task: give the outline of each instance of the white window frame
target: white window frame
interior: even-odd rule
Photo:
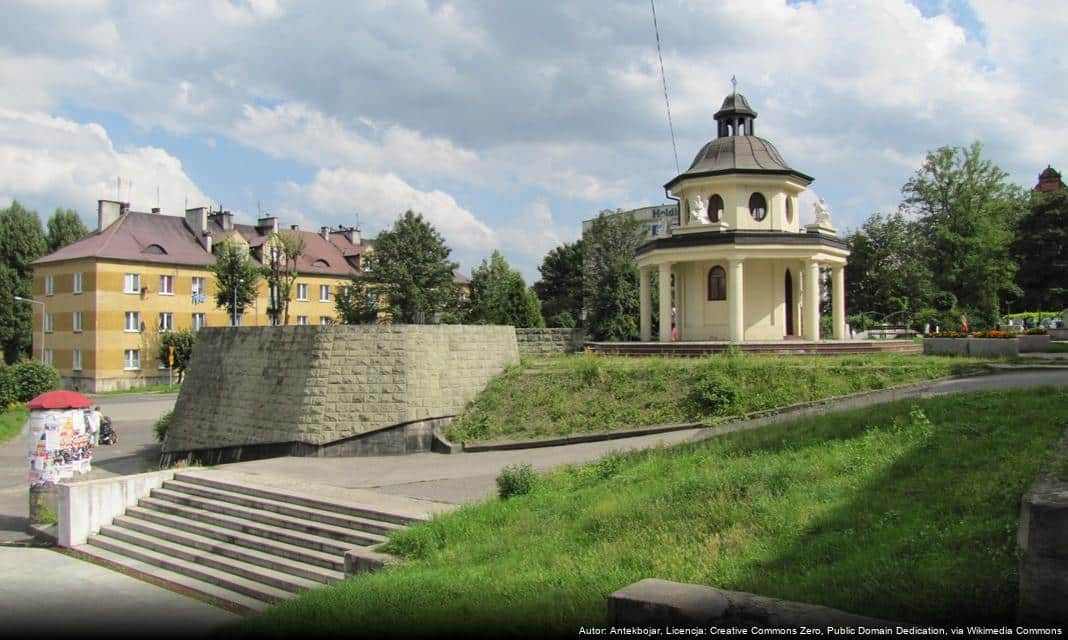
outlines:
[[[206,294],[206,278],[194,276],[192,277],[191,292],[193,294]]]
[[[124,370],[128,371],[139,370],[141,369],[140,362],[140,349],[124,349]]]
[[[44,314],[43,319],[43,331],[46,333],[50,333],[54,332],[54,314],[50,312]]]
[[[51,349],[43,349],[43,359],[44,363],[49,365],[53,365],[54,359],[54,351]]]
[[[126,273],[124,276],[124,288],[123,292],[129,294],[140,294],[140,274],[134,273]]]
[[[321,284],[319,288],[320,290],[320,295],[319,302],[330,302],[330,285],[326,284]]]
[[[72,331],[75,333],[79,333],[83,331],[83,311],[73,311],[72,314]]]
[[[297,283],[297,294],[296,301],[308,301],[308,283]]]
[[[206,314],[202,313],[192,313],[192,325],[194,330],[198,331],[206,326]]]
[[[159,275],[159,295],[174,295],[174,275],[164,274]],[[164,283],[168,283],[169,286],[165,288]]]
[[[320,326],[326,326],[334,324],[334,319],[330,316],[320,316],[320,323],[319,321]]]
[[[298,326],[304,326],[308,325],[308,316],[304,315],[298,315],[296,318],[296,322]]]
[[[54,275],[46,275],[44,282],[45,296],[54,296]]]
[[[79,294],[83,293],[83,272],[75,272],[73,275],[73,282],[72,293]]]
[[[124,331],[127,333],[140,333],[141,329],[140,311],[126,311],[124,317]],[[133,319],[134,328],[131,328],[131,319]]]
[[[159,332],[169,332],[174,330],[174,316],[173,312],[160,312],[159,317],[158,328]]]
[[[72,362],[71,371],[81,371],[83,368],[83,364],[82,351],[77,349],[72,350]]]

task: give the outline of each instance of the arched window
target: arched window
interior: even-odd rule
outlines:
[[[147,247],[144,251],[145,254],[163,255],[167,254],[166,250],[161,246],[157,244],[152,244]]]
[[[329,263],[325,260],[321,259],[319,259],[314,262],[312,266],[314,267],[318,267],[323,268],[329,267]]]
[[[764,196],[761,193],[757,192],[753,193],[749,201],[749,207],[752,218],[758,222],[763,220],[767,214],[767,202]]]
[[[724,202],[722,198],[719,194],[714,194],[709,197],[708,211],[708,215],[710,222],[719,222],[721,221],[724,208]]]
[[[725,270],[720,266],[713,266],[708,273],[708,293],[707,298],[709,301],[726,300],[726,277]]]
[[[791,197],[787,196],[785,204],[785,214],[787,223],[792,223],[793,217],[793,206]]]

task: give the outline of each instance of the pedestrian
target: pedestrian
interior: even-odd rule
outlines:
[[[98,405],[93,408],[91,424],[93,424],[92,433],[92,439],[94,446],[99,445],[99,439],[100,431],[104,418],[100,406]]]

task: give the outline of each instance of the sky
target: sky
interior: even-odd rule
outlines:
[[[669,130],[650,3],[645,0],[344,1],[227,0],[116,2],[105,0],[5,0],[0,51],[0,207],[15,199],[47,216],[57,207],[76,209],[91,230],[96,228],[96,200],[120,198],[142,211],[159,205],[165,214],[180,215],[186,207],[222,206],[247,223],[264,214],[306,229],[358,224],[366,238],[388,228],[407,208],[423,214],[443,236],[466,274],[497,249],[533,284],[545,253],[580,236],[581,222],[603,210],[665,203],[663,185],[678,173]],[[731,76],[758,114],[755,133],[773,142],[790,166],[815,178],[804,201],[824,197],[840,230],[858,227],[871,213],[895,211],[902,186],[932,148],[983,142],[986,155],[1023,186],[1031,187],[1046,164],[1068,169],[1068,47],[1068,8],[1062,2],[946,1],[655,0],[679,169],[685,171],[702,145],[716,135],[713,115],[731,89]]]

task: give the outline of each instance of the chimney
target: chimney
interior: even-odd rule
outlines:
[[[157,214],[157,215],[161,213],[161,208],[159,207],[155,207],[151,208],[151,214]]]
[[[125,205],[121,202],[108,200],[98,200],[98,232],[102,231],[118,220],[126,211]]]
[[[233,230],[232,212],[224,211],[220,210],[220,211],[209,213],[209,218],[214,221],[225,231],[229,231]]]
[[[212,236],[206,232],[202,232],[202,240],[203,246],[206,252],[211,253],[213,248],[213,243]]]
[[[349,227],[344,230],[344,234],[348,241],[352,244],[357,246],[360,245],[362,240],[360,232],[358,228]]]
[[[203,207],[186,209],[185,214],[185,219],[188,225],[195,234],[204,234],[207,230],[207,208]]]
[[[321,235],[323,239],[329,241],[331,231],[329,226],[321,226]]]
[[[258,218],[256,228],[258,233],[262,235],[278,231],[278,221],[277,217],[271,216]]]
[[[290,228],[294,231],[299,231],[300,227],[298,224],[292,224]]]

